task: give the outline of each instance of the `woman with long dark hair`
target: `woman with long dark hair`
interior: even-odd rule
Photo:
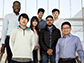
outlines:
[[[39,57],[40,59],[39,50],[39,46],[38,42],[39,34],[39,22],[37,17],[35,16],[34,15],[31,19],[31,23],[30,27],[31,29],[35,34],[35,47],[33,51],[33,63],[38,63]]]

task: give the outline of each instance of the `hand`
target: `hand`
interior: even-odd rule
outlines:
[[[50,55],[52,55],[53,50],[52,49],[48,49],[47,53]]]
[[[35,46],[34,50],[36,50],[40,48],[39,46]]]
[[[52,53],[48,51],[47,52],[48,55],[52,55]]]
[[[48,49],[48,51],[53,52],[53,50],[52,49]]]
[[[36,45],[36,49],[39,49],[41,47],[37,46]]]
[[[4,53],[0,53],[0,61],[1,61],[3,54]]]
[[[4,53],[5,51],[5,44],[2,44],[1,53]]]

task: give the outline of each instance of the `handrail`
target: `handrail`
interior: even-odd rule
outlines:
[[[5,18],[0,18],[0,21],[4,19]]]
[[[59,18],[61,19],[73,21],[84,21],[84,18]],[[0,20],[3,20],[5,18],[0,18]],[[43,19],[45,19],[44,17]],[[31,18],[30,17],[30,19],[31,19]]]

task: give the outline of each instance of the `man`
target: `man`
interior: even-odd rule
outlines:
[[[49,58],[51,63],[55,63],[55,48],[57,41],[61,36],[60,34],[60,30],[56,28],[53,24],[54,21],[52,16],[50,15],[46,17],[46,22],[47,24],[45,28],[44,28],[40,31],[39,40],[40,45],[42,54],[42,63],[48,63]]]
[[[45,10],[43,8],[39,8],[37,13],[38,15],[39,24],[39,28],[40,30],[46,26],[46,21],[41,18],[43,17]]]
[[[71,24],[69,22],[66,22],[62,23],[61,27],[62,33],[65,35],[63,37],[58,40],[56,48],[56,63],[76,63],[76,62],[75,60],[76,56],[75,52],[76,54],[76,50],[78,54],[80,59],[81,59],[81,63],[84,63],[84,54],[82,46],[80,39],[76,36],[75,36],[70,33],[71,29]]]
[[[43,8],[39,8],[37,12],[39,23],[39,30],[40,30],[46,26],[46,21],[41,18],[43,17],[45,10]],[[39,63],[41,63],[41,59],[39,57],[38,60],[40,60]],[[40,53],[41,57],[42,55],[41,54],[41,50]],[[39,52],[38,51],[38,53],[39,53]]]
[[[8,63],[10,63],[10,62],[12,55],[11,50],[10,52],[9,42],[10,34],[13,29],[17,26],[18,26],[19,22],[18,24],[18,19],[21,6],[21,3],[18,1],[14,1],[13,4],[12,9],[13,7],[13,13],[7,14],[4,19],[3,23],[2,34],[2,40],[1,38],[2,45],[1,52],[4,53],[5,47],[6,45],[7,55]]]
[[[28,21],[29,21],[29,18],[27,14],[24,13],[20,15],[18,20],[20,24],[19,26],[14,29],[11,33],[10,38],[10,47],[13,55],[12,58],[11,63],[32,63],[33,58],[32,55],[32,54],[35,44],[34,40],[35,42],[34,38],[35,40],[34,35],[34,33],[30,28],[26,26]]]
[[[64,22],[63,19],[59,19],[60,12],[61,11],[57,9],[53,9],[52,12],[52,14],[54,18],[54,23],[53,24],[59,29],[60,29],[61,32],[61,24]]]

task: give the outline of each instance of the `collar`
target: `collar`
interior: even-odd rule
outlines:
[[[48,30],[54,29],[53,28],[53,27],[50,29],[47,27]]]
[[[56,30],[57,29],[53,24],[53,30]],[[46,29],[47,29],[48,31],[47,24],[45,28]]]
[[[20,13],[17,15],[13,12],[13,15],[17,16],[21,15],[20,14]]]
[[[71,37],[72,36],[71,32],[66,38],[68,37]],[[65,37],[64,35],[63,37],[64,39]]]
[[[24,29],[23,30],[27,29],[31,29],[28,27],[27,27]],[[20,26],[21,25],[17,26],[22,29]]]
[[[54,21],[57,21],[59,20],[59,18],[56,20]]]
[[[38,22],[44,21],[42,18],[41,21]]]

